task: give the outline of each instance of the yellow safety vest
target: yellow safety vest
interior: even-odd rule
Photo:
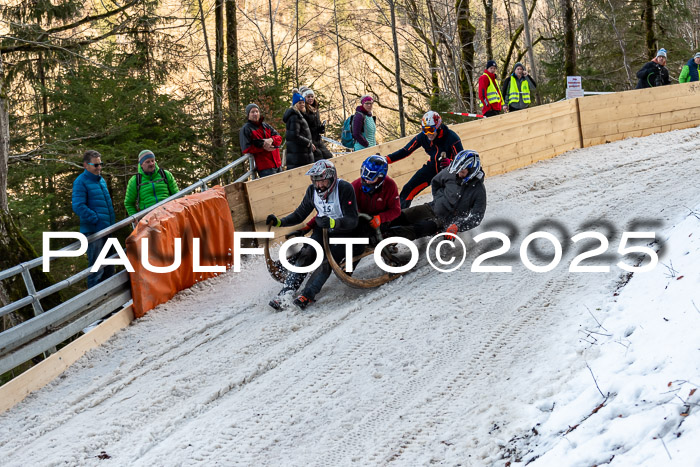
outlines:
[[[497,83],[495,83],[487,73],[483,73],[489,80],[489,85],[486,91],[486,97],[490,106],[497,103],[502,103],[503,101],[501,97],[500,90]]]
[[[529,85],[527,78],[523,79],[521,89],[522,90],[518,91],[517,82],[515,77],[511,74],[511,80],[509,88],[509,93],[508,100],[509,104],[519,103],[521,95],[524,104],[528,104],[531,102]]]

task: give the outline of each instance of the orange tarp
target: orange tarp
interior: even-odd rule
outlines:
[[[215,266],[231,266],[233,247],[233,236],[234,228],[228,204],[223,187],[218,186],[209,190],[172,201],[146,215],[138,224],[126,241],[127,257],[136,272],[130,274],[135,318],[140,317],[156,306],[167,301],[180,291],[190,287],[195,283],[216,276],[216,272],[194,272],[193,238],[200,238],[199,263],[200,267]],[[173,272],[159,273],[147,270],[141,260],[142,238],[148,238],[148,262],[153,267],[166,267],[172,265],[175,259],[175,238],[181,238],[181,265]]]

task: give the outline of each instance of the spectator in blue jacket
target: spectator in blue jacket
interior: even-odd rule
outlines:
[[[92,150],[87,150],[83,157],[83,166],[85,170],[74,180],[72,195],[72,209],[80,217],[80,232],[88,236],[107,228],[115,223],[115,214],[111,198],[105,181],[101,174],[103,164],[99,152]],[[109,265],[88,276],[88,288],[92,287],[112,276],[114,272],[114,265]],[[87,250],[89,266],[91,268],[108,239],[104,237],[90,242]]]

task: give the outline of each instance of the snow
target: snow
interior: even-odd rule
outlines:
[[[488,208],[482,227],[460,236],[469,247],[466,264],[453,273],[436,273],[423,257],[413,271],[378,290],[351,290],[332,277],[308,311],[274,312],[266,303],[280,288],[268,275],[261,258],[246,260],[241,273],[229,272],[184,291],[82,358],[57,379],[0,417],[0,448],[3,465],[360,465],[393,464],[580,466],[601,465],[700,466],[700,418],[698,414],[700,371],[700,164],[697,154],[698,128],[613,143],[575,151],[508,174],[487,178]],[[563,261],[551,272],[533,273],[520,261],[519,246],[526,235],[538,229],[552,232],[564,245]],[[617,254],[623,231],[655,231],[660,262],[651,272],[628,274],[616,265],[619,260],[634,265],[634,258]],[[486,263],[512,265],[511,273],[476,273],[469,270],[477,255],[501,244],[474,246],[473,236],[497,228],[511,239],[509,254]],[[610,272],[582,273],[568,272],[574,256],[599,244],[574,245],[564,240],[589,229],[602,232],[611,241],[606,254],[582,265],[610,265]],[[550,260],[535,257],[538,250],[551,257],[552,245],[538,239],[530,249],[530,259],[541,266]]]

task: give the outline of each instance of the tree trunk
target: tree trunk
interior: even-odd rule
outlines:
[[[650,60],[654,58],[656,53],[656,40],[654,32],[654,24],[655,20],[654,13],[654,5],[652,0],[644,0],[644,13],[643,11],[645,22],[645,43],[647,51],[647,55]]]
[[[224,75],[223,71],[224,59],[224,0],[216,0],[215,7],[215,67],[213,80],[214,86],[213,92],[214,106],[214,113],[212,137],[212,143],[214,151],[214,163],[212,169],[217,170],[224,166],[226,160],[223,136],[224,119],[223,112],[223,85]]]
[[[274,24],[273,15],[272,0],[268,0],[269,10],[270,32],[270,43],[271,47],[270,47],[273,69],[275,84],[277,84],[279,80],[276,59],[276,55],[274,41]]]
[[[238,137],[238,132],[237,117],[241,108],[240,97],[239,69],[238,54],[237,18],[236,13],[236,0],[226,0],[226,31],[227,63],[227,90],[229,109],[229,130],[231,137],[232,147],[237,147]]]
[[[1,50],[0,53],[0,212],[9,212],[7,193],[8,162],[9,158],[9,119],[6,96],[9,91],[5,88],[3,58]]]
[[[576,52],[575,33],[574,14],[572,2],[571,0],[561,0],[561,5],[563,14],[564,36],[564,70],[566,76],[576,76]]]
[[[460,92],[463,99],[467,99],[470,103],[474,101],[472,93],[473,87],[472,82],[472,78],[474,70],[474,57],[475,53],[474,46],[474,39],[476,32],[474,25],[470,21],[470,13],[468,0],[456,0],[455,6],[457,25],[457,30],[461,55],[462,67],[460,70],[459,82]]]
[[[493,0],[483,0],[484,9],[485,13],[485,29],[484,36],[485,34],[486,57],[488,61],[494,59],[492,43],[492,36],[493,14]]]
[[[406,132],[405,115],[402,89],[400,65],[400,57],[397,34],[396,28],[395,5],[395,0],[388,0],[390,9],[391,21],[392,36],[394,52],[396,89],[398,98],[398,106],[400,125],[400,133],[401,137],[406,137]]]
[[[523,14],[523,22],[525,34],[526,43],[528,48],[528,55],[530,62],[530,70],[529,74],[537,81],[536,68],[535,64],[533,46],[530,33],[529,22],[529,15],[526,7],[525,0],[521,0],[521,6]],[[541,98],[539,92],[535,90],[535,96],[537,104],[541,106]]]
[[[295,18],[296,22],[295,31],[295,36],[296,48],[295,55],[296,53],[295,60],[295,83],[297,88],[300,88],[299,81],[299,0],[295,0]]]
[[[333,11],[335,27],[336,44],[337,60],[337,76],[340,92],[342,98],[343,116],[343,123],[346,119],[346,101],[345,96],[343,91],[341,73],[341,54],[339,42],[339,32],[337,14],[337,5],[336,0],[333,0]]]

